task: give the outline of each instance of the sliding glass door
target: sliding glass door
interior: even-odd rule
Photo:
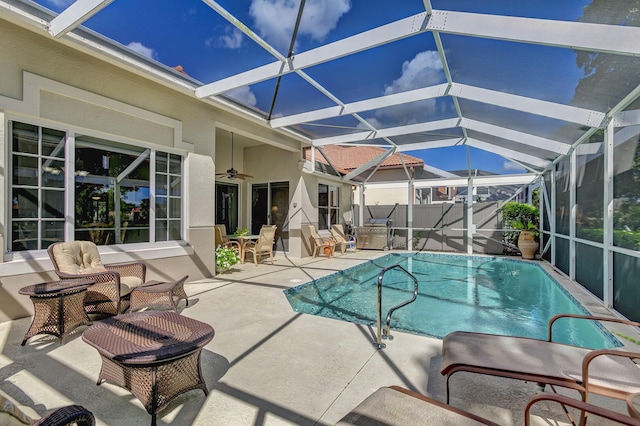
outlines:
[[[277,226],[276,239],[276,249],[280,251],[287,251],[289,238],[288,227],[289,191],[289,182],[270,182],[270,183],[252,184],[251,221],[250,231],[254,234],[258,234],[262,226],[274,224]]]

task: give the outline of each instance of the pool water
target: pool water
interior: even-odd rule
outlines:
[[[586,310],[540,266],[534,263],[502,258],[422,253],[393,253],[357,266],[284,291],[293,309],[298,312],[375,326],[377,318],[377,277],[382,268],[398,264],[414,275],[419,283],[419,293],[416,301],[395,311],[391,320],[391,328],[420,335],[442,338],[452,331],[459,330],[528,337],[546,340],[548,319],[560,313],[589,314]],[[562,318],[555,323],[553,333],[555,341],[591,348],[609,348],[621,346],[620,342],[597,322]],[[389,309],[411,298],[413,290],[413,280],[397,268],[386,272],[383,282],[383,322]]]

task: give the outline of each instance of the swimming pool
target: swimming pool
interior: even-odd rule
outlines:
[[[411,333],[441,338],[450,332],[458,330],[481,332],[546,339],[548,319],[559,313],[589,314],[582,306],[539,265],[519,260],[491,257],[420,253],[394,253],[284,291],[294,311],[375,326],[377,307],[377,277],[382,268],[399,264],[419,280],[419,293],[416,301],[393,312],[390,328]],[[554,327],[554,340],[590,348],[610,348],[622,345],[616,338],[597,323],[582,320],[562,319]],[[385,274],[383,284],[383,320],[390,308],[411,298],[413,290],[413,280],[395,268]]]

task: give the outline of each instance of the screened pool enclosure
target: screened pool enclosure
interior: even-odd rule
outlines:
[[[513,198],[539,187],[543,231],[541,237],[541,255],[624,316],[638,321],[640,252],[640,0],[588,0],[519,2],[496,0],[324,1],[190,0],[181,2],[84,0],[62,2],[50,0],[0,0],[2,17],[58,40],[65,45],[92,54],[208,104],[222,105],[245,119],[302,142],[319,158],[327,145],[384,147],[384,153],[344,174],[330,164],[319,171],[314,160],[301,168],[302,172],[327,175],[327,180],[351,184],[358,192],[352,203],[361,207],[355,222],[364,220],[368,188],[386,184],[407,195],[406,231],[410,242],[414,230],[411,204],[423,202],[426,189],[456,187],[474,195],[457,199],[466,210],[461,251],[473,253],[474,235],[482,235],[482,227],[473,221],[474,204],[485,189],[516,185]],[[396,152],[421,158],[432,174],[422,180],[401,160],[402,177],[381,181],[379,165]],[[86,222],[99,220],[88,214]]]

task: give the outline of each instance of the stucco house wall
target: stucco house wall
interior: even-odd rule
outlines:
[[[294,257],[305,257],[311,255],[308,245],[304,240],[305,236],[300,232],[304,225],[312,224],[318,226],[318,185],[322,183],[340,187],[340,219],[344,211],[351,210],[351,184],[343,183],[336,179],[301,172],[300,162],[301,158],[301,152],[293,153],[269,145],[259,145],[246,148],[243,153],[245,172],[256,176],[260,176],[260,180],[254,179],[247,184],[244,199],[247,206],[251,205],[251,184],[266,182],[289,182],[289,210],[287,219],[289,236],[289,247],[288,254]],[[250,208],[244,210],[245,216],[241,222],[249,224],[249,219],[246,215],[250,214]]]
[[[180,91],[139,75],[133,69],[106,62],[47,37],[4,20],[0,19],[0,168],[0,228],[3,236],[8,234],[8,198],[12,192],[7,188],[8,154],[11,137],[6,133],[9,121],[18,121],[68,132],[145,147],[162,147],[165,151],[182,155],[184,159],[184,213],[184,241],[176,242],[126,244],[119,247],[99,246],[104,263],[116,263],[142,259],[148,266],[148,279],[174,279],[187,274],[193,279],[212,276],[215,272],[213,227],[215,220],[214,174],[227,168],[215,165],[216,129],[235,130],[262,143],[278,145],[255,156],[249,155],[247,169],[257,163],[274,164],[287,160],[274,170],[285,170],[283,177],[296,185],[300,172],[295,165],[300,151],[300,142],[266,127],[257,121],[241,117],[224,108],[195,99],[192,93]],[[0,259],[0,321],[29,315],[32,308],[29,299],[16,293],[20,287],[56,278],[45,249],[26,252],[6,252]],[[221,164],[229,160],[220,158]],[[268,167],[255,167],[267,171]]]

